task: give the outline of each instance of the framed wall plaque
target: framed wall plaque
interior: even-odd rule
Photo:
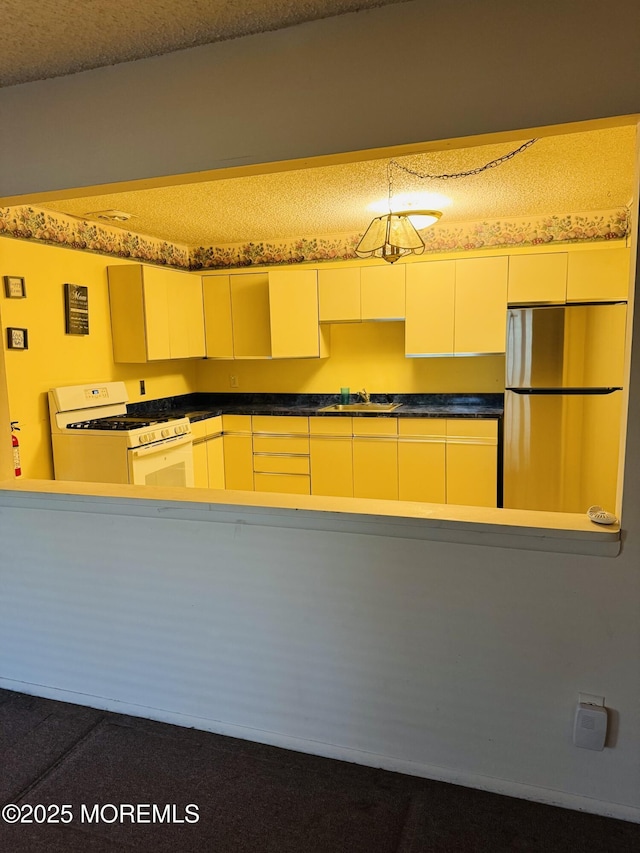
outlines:
[[[28,330],[25,328],[7,327],[7,345],[9,349],[25,350],[28,349]]]
[[[13,276],[3,276],[5,295],[8,298],[26,298],[26,291],[25,280],[23,277]]]
[[[88,287],[86,286],[64,283],[65,309],[65,328],[66,334],[77,335],[89,335]]]

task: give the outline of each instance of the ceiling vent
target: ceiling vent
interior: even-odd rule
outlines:
[[[104,210],[82,214],[85,219],[96,220],[113,224],[120,225],[130,220],[134,216],[126,212],[114,209]]]

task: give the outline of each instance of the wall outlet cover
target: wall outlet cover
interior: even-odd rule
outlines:
[[[574,718],[573,741],[575,746],[587,749],[599,751],[604,749],[607,731],[608,715],[605,707],[583,703],[578,703]]]

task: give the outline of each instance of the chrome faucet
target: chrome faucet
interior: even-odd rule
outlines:
[[[370,401],[370,396],[369,392],[366,391],[366,389],[362,389],[362,390],[357,392],[361,402],[365,403],[369,403]]]

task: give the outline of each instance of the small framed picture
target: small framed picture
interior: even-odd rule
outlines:
[[[26,291],[25,280],[23,277],[13,276],[4,276],[4,282],[5,296],[8,298],[26,298]]]
[[[75,335],[89,335],[88,287],[69,283],[64,284],[65,324],[65,330],[66,334]]]
[[[13,349],[24,350],[28,349],[28,330],[25,328],[7,327],[7,345],[9,349]]]

